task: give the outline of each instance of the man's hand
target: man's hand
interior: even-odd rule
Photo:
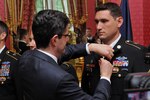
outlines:
[[[103,44],[101,44],[91,43],[90,45],[89,43],[89,47],[88,45],[90,53],[92,51],[96,53],[109,59],[109,60],[115,55],[113,53],[114,51],[111,46]]]
[[[102,58],[99,60],[100,72],[102,77],[106,77],[110,79],[110,78],[112,74],[113,67],[111,63],[108,61]]]

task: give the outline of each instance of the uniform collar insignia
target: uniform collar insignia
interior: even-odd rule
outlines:
[[[116,58],[117,60],[122,61],[127,60],[127,57],[123,56],[122,57],[120,56]]]

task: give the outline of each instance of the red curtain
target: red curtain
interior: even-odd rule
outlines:
[[[22,20],[19,20],[19,16],[17,16],[21,13],[19,12],[18,11],[18,9],[21,9],[19,8],[17,8],[18,7],[20,7],[21,4],[19,3],[22,1],[18,0],[12,0],[10,1],[4,0],[0,0],[0,20],[1,20],[5,22],[6,22],[10,29],[10,33],[6,42],[6,46],[10,49],[14,51],[13,44],[14,43],[13,40],[14,40],[12,36],[13,35],[12,32],[15,32],[16,34],[16,28],[14,28],[14,26],[17,27],[17,24],[20,23],[20,28],[24,28],[28,30],[29,31],[29,35],[31,31],[31,27],[34,14],[35,4],[35,0],[22,0],[23,4],[22,14],[22,18],[21,18]],[[12,7],[11,10],[10,9],[10,6],[9,4],[15,4],[17,7],[16,8],[17,10],[16,10],[14,11],[14,9],[12,10]],[[10,16],[11,14],[11,12],[10,11],[13,11],[16,13],[17,13],[15,16],[15,17]],[[15,19],[12,18],[17,18],[17,20]],[[7,5],[5,2],[7,1]],[[6,7],[7,11],[5,10]],[[13,25],[10,24],[12,23]],[[21,21],[21,23],[19,22]],[[7,15],[6,13],[7,12]],[[16,21],[13,21],[14,20]]]

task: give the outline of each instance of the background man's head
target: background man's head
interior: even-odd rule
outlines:
[[[29,41],[28,31],[25,29],[18,29],[19,40],[22,40],[26,42],[27,44]]]
[[[86,34],[84,34],[88,37],[91,37],[92,35],[92,29],[88,27],[87,29],[86,27]]]

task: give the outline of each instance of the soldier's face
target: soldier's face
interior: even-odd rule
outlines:
[[[92,35],[92,31],[90,29],[86,29],[86,35],[87,37],[91,37]]]
[[[110,44],[118,37],[119,33],[119,29],[122,23],[122,21],[120,24],[120,21],[121,17],[116,18],[112,18],[114,17],[110,14],[110,11],[106,10],[102,10],[104,11],[98,11],[95,16],[95,20],[96,24],[97,33],[100,39],[106,44]]]

